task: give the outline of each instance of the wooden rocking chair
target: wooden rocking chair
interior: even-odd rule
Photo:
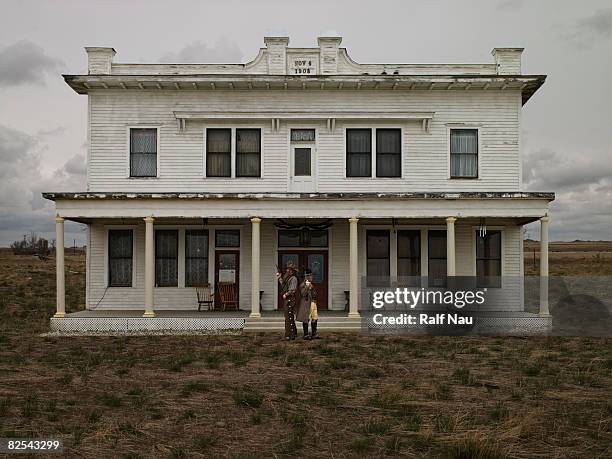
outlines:
[[[222,311],[225,311],[227,307],[233,308],[237,311],[239,309],[238,305],[238,301],[236,291],[236,283],[229,283],[221,282],[218,283],[219,295]]]
[[[201,311],[203,304],[206,308],[206,310],[213,310],[213,296],[211,292],[210,284],[207,283],[196,287],[196,291],[198,304],[198,311]]]

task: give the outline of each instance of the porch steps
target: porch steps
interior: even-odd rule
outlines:
[[[360,331],[362,327],[362,318],[332,317],[321,316],[318,322],[318,331]],[[251,332],[276,332],[284,330],[284,316],[277,316],[267,317],[265,316],[259,319],[247,318],[242,332],[248,333]],[[301,322],[295,322],[299,333],[301,333]]]

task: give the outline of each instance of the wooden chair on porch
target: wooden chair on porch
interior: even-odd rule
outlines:
[[[213,297],[210,286],[210,284],[206,283],[196,287],[196,291],[198,304],[198,311],[201,311],[202,306],[205,306],[206,310],[210,310],[214,309],[213,303],[214,305]]]
[[[219,297],[221,304],[222,311],[225,311],[227,307],[233,308],[238,311],[238,301],[235,283],[229,283],[221,282],[218,283]]]

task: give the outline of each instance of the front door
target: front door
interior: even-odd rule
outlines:
[[[300,283],[304,280],[304,269],[309,268],[312,272],[312,276],[318,299],[318,310],[324,310],[328,309],[328,252],[325,250],[283,250],[278,252],[278,265],[284,272],[288,263],[291,262],[299,269],[298,276]],[[284,302],[282,298],[282,293],[279,288],[278,303],[278,309],[284,309]]]
[[[236,296],[239,299],[239,251],[221,250],[216,250],[215,259],[215,307],[220,309],[221,303],[219,293],[218,285],[220,282],[231,283],[235,284]]]
[[[300,143],[291,145],[291,159],[290,190],[294,192],[315,192],[315,145],[308,143]]]

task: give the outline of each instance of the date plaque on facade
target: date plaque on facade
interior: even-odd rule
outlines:
[[[318,57],[314,55],[302,55],[288,58],[289,74],[296,75],[315,75],[319,72],[317,70],[318,64]]]

